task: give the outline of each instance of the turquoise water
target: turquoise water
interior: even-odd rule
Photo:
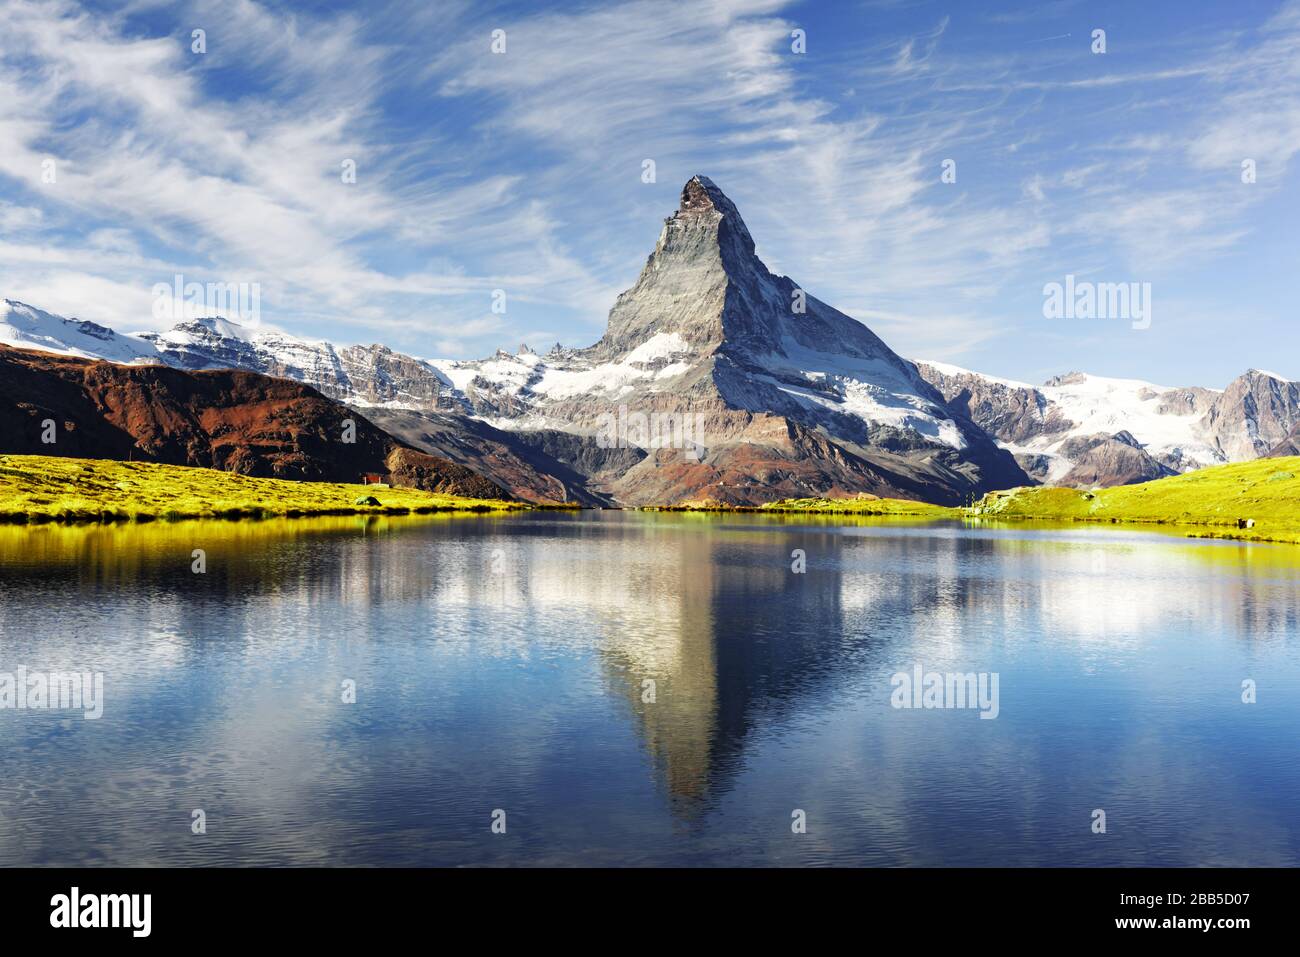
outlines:
[[[966,528],[942,524],[593,512],[486,517],[0,531],[0,670],[102,672],[103,717],[88,720],[71,710],[0,709],[0,864],[406,865],[649,864],[690,865],[1095,865],[1294,864],[1300,862],[1300,548],[1212,542],[1112,529]],[[979,708],[895,708],[893,675],[936,672],[997,676],[997,718],[981,718]],[[206,572],[193,573],[193,549],[204,549]],[[1095,810],[1105,811],[1106,833],[1093,833]],[[1255,682],[1256,702],[1242,702],[1245,680]],[[207,833],[194,834],[194,811],[202,810]],[[802,549],[807,571],[791,571]]]

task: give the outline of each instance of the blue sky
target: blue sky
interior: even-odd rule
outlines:
[[[260,282],[263,324],[342,343],[379,341],[421,357],[480,357],[499,347],[591,344],[600,335],[613,298],[635,280],[686,178],[707,173],[739,206],[768,266],[873,328],[898,352],[1033,382],[1074,368],[1171,384],[1220,385],[1252,365],[1300,379],[1297,266],[1300,262],[1300,0],[946,3],[917,0],[829,3],[708,0],[542,5],[470,2],[366,4],[363,14],[333,3],[85,3],[0,0],[0,294],[128,331],[153,327],[151,288],[178,273],[201,282]],[[1070,274],[1098,282],[1151,282],[1152,324],[1043,318],[1043,285]],[[191,52],[193,29],[206,30],[207,53]],[[506,314],[491,312],[493,289],[506,290]],[[956,183],[940,182],[943,160],[956,160]],[[341,163],[355,160],[357,183],[342,183]],[[806,31],[806,53],[792,52],[792,30]],[[1255,160],[1256,182],[1242,183],[1242,160]],[[1091,52],[1096,28],[1106,30],[1106,53]],[[490,51],[495,29],[505,30],[505,54]],[[642,182],[643,160],[655,160],[656,182]],[[55,160],[55,183],[41,181],[45,159]]]

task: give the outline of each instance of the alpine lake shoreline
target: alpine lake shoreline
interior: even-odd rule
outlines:
[[[375,497],[375,485],[256,478],[209,468],[140,462],[8,454],[0,456],[0,524],[103,524],[165,522],[192,520],[249,520],[359,515],[417,515],[448,512],[515,512],[533,507],[528,503],[489,499],[475,499],[408,488],[385,487],[382,501]]]
[[[218,520],[238,521],[359,515],[394,516],[442,513],[505,513],[545,510],[579,511],[580,505],[468,498],[408,488],[253,477],[213,469],[143,462],[0,454],[0,524],[107,524]],[[1047,486],[1029,486],[991,492],[965,506],[943,506],[916,501],[873,497],[784,499],[760,505],[733,505],[710,500],[632,507],[627,511],[828,516],[960,521],[972,527],[987,523],[1077,523],[1164,527],[1185,532],[1186,537],[1300,545],[1300,456],[1296,456],[1216,466],[1145,483],[1087,490]]]

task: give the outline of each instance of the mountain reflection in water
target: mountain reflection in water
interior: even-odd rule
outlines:
[[[0,667],[104,672],[106,709],[98,722],[61,712],[0,710],[0,864],[1108,864],[1293,863],[1300,859],[1299,760],[1293,745],[1300,715],[1296,548],[1205,542],[1146,532],[739,515],[589,512],[69,528],[0,527]],[[928,671],[1000,674],[1001,714],[989,722],[970,711],[892,709],[890,675],[922,664]],[[1090,833],[1092,809],[1107,809],[1108,834]],[[1241,703],[1242,680],[1258,681],[1258,703]],[[507,811],[507,834],[490,833],[490,813]],[[190,833],[194,808],[206,811],[208,834]],[[807,834],[791,833],[794,810],[806,812]],[[191,572],[193,549],[204,549],[206,573]],[[806,553],[807,573],[792,572],[793,550]],[[342,682],[355,681],[356,704],[341,701]]]

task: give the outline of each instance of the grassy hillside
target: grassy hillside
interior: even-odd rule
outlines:
[[[988,494],[971,508],[949,508],[910,501],[864,497],[849,499],[789,499],[754,508],[737,508],[708,503],[678,507],[685,509],[781,513],[786,514],[944,518],[1159,524],[1187,528],[1188,535],[1300,543],[1300,456],[1210,467],[1191,473],[1141,484],[1090,491],[1049,487],[1026,487]]]
[[[974,518],[1035,519],[1065,521],[1154,523],[1201,527],[1198,533],[1210,537],[1300,542],[1300,457],[1284,457],[1211,467],[1186,474],[1135,485],[1121,486],[1088,492],[1050,487],[1023,488],[989,494],[963,513]]]
[[[359,485],[254,478],[211,469],[144,463],[29,455],[0,455],[0,522],[157,520],[359,514],[402,514],[460,510],[481,511],[525,508],[521,503],[463,498],[402,488],[374,489]],[[372,496],[379,504],[366,504]]]

